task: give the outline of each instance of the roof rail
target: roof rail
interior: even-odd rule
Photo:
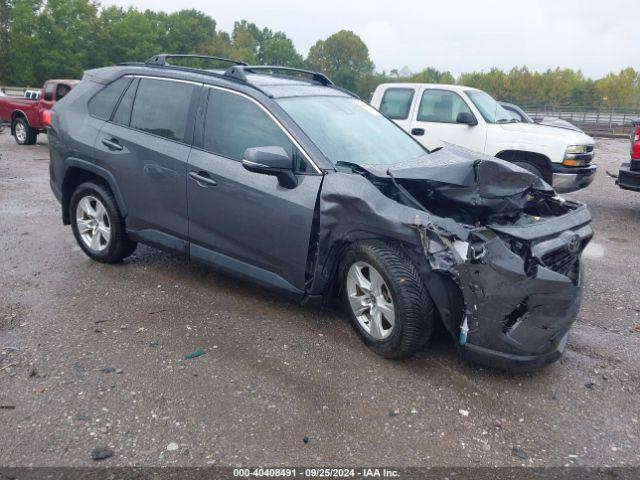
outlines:
[[[148,59],[144,64],[150,65],[163,66],[172,65],[166,59],[173,58],[180,58],[199,59],[220,61],[235,64],[233,65],[244,66],[248,65],[244,62],[239,61],[223,57],[211,56],[192,54],[158,54]]]
[[[328,77],[321,73],[303,69],[293,67],[279,66],[258,66],[254,65],[238,64],[231,67],[225,72],[225,76],[231,77],[247,82],[247,73],[256,73],[259,71],[265,71],[276,72],[280,71],[290,73],[299,73],[310,76],[311,80],[326,86],[334,86],[333,82]]]

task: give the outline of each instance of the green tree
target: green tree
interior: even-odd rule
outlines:
[[[354,33],[343,29],[324,40],[318,41],[310,50],[306,61],[310,68],[323,72],[333,79],[336,84],[353,91],[362,96],[367,96],[368,92],[359,91],[358,84],[364,77],[373,73],[374,65],[370,58],[368,49],[364,42]]]

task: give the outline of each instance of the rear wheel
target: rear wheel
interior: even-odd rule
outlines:
[[[32,145],[36,143],[37,137],[37,132],[30,127],[26,119],[22,117],[19,117],[14,120],[13,127],[14,137],[17,143],[21,145]]]
[[[111,192],[102,185],[91,182],[85,182],[77,187],[71,198],[69,214],[74,235],[79,245],[90,258],[103,263],[115,263],[120,261],[133,253],[137,245],[126,236],[125,224]]]
[[[408,257],[400,249],[381,242],[362,242],[352,245],[344,255],[341,267],[341,273],[343,297],[354,326],[364,343],[377,353],[390,358],[401,358],[411,355],[430,338],[435,322],[435,317],[433,304],[415,267]]]

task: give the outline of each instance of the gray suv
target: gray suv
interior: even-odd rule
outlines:
[[[187,56],[161,54],[143,62],[86,71],[82,82],[52,109],[49,136],[51,188],[62,206],[62,221],[71,227],[80,247],[94,260],[115,264],[133,253],[138,242],[168,250],[284,293],[307,304],[341,298],[363,342],[380,354],[394,359],[409,355],[426,344],[437,322],[444,324],[463,358],[504,368],[538,368],[559,358],[580,305],[582,276],[579,256],[593,235],[587,206],[560,198],[541,178],[504,161],[453,146],[429,152],[380,113],[319,73],[283,67],[253,66],[214,57],[196,57],[195,61],[230,61],[227,69],[204,69],[175,65],[170,59]]]

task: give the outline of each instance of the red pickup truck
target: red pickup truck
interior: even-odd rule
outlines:
[[[635,191],[640,191],[640,118],[631,121],[632,129],[630,139],[631,144],[630,153],[630,161],[621,165],[616,183],[623,189]]]
[[[39,100],[34,100],[26,98],[5,96],[0,96],[0,122],[5,122],[11,124],[11,132],[19,145],[32,145],[36,143],[38,133],[44,132],[46,125],[43,115],[52,108],[56,101],[62,98],[80,82],[78,80],[60,79],[54,79],[45,81]]]

